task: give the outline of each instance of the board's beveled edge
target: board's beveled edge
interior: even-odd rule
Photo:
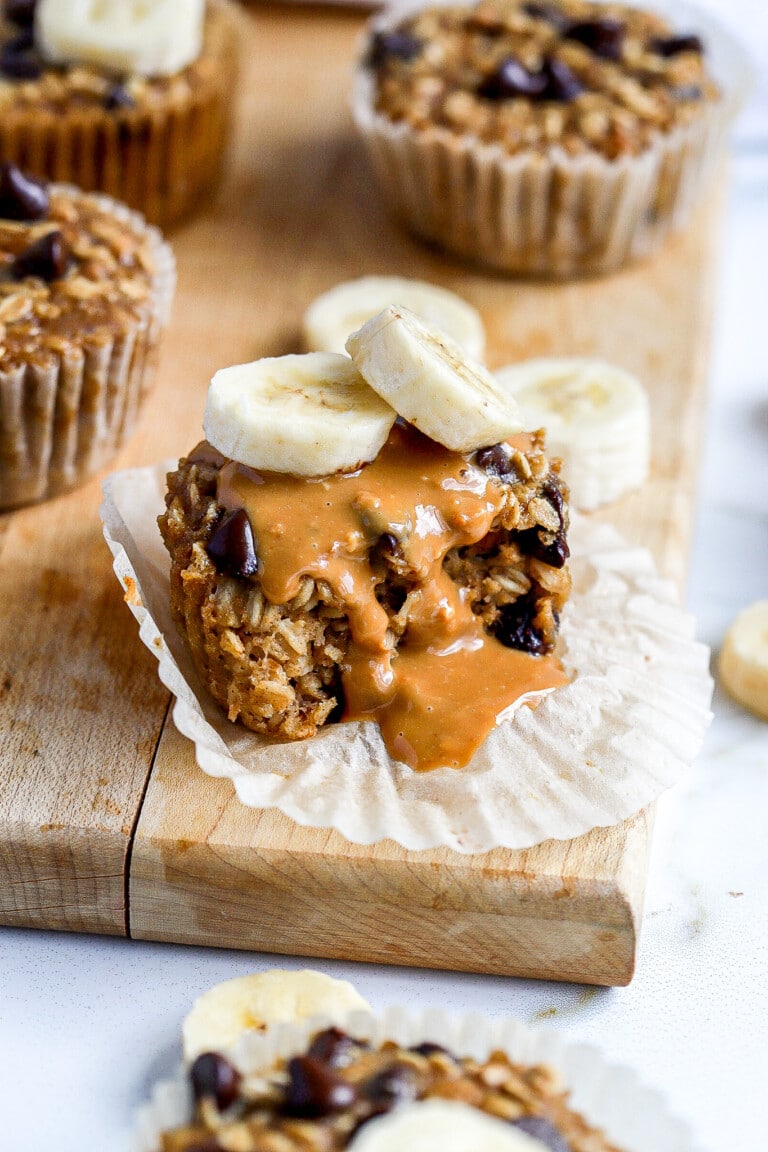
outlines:
[[[129,900],[131,937],[308,956],[609,985],[627,984],[634,968],[650,836],[648,813],[642,813],[616,828],[594,830],[576,842],[549,842],[521,852],[500,850],[474,857],[445,850],[411,853],[389,842],[364,849],[326,830],[300,828],[278,812],[247,809],[238,801],[229,781],[205,777],[195,763],[191,744],[170,726],[165,732],[156,757],[152,784],[165,798],[162,812],[148,805],[140,817],[131,858]],[[174,838],[168,816],[172,815],[180,835]],[[585,860],[592,862],[591,875],[584,872]]]

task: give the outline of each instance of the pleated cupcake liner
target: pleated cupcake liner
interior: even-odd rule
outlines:
[[[493,1019],[479,1014],[455,1015],[436,1008],[417,1013],[396,1005],[376,1015],[364,1012],[353,1012],[343,1026],[352,1036],[378,1045],[390,1039],[405,1047],[427,1042],[439,1044],[460,1056],[484,1060],[494,1051],[503,1051],[512,1061],[530,1066],[546,1064],[555,1070],[570,1093],[569,1105],[593,1126],[599,1128],[625,1152],[702,1152],[687,1123],[674,1115],[663,1093],[644,1084],[633,1068],[609,1062],[597,1047],[567,1042],[556,1030],[533,1028],[512,1017]],[[137,1113],[129,1152],[160,1152],[162,1133],[191,1122],[193,1103],[187,1073],[181,1067],[175,1077],[156,1084],[150,1099]],[[257,1074],[270,1068],[279,1059],[286,1059],[305,1051],[311,1035],[333,1022],[323,1016],[299,1023],[277,1025],[262,1033],[248,1032],[226,1053],[243,1074]]]
[[[208,775],[231,779],[241,803],[259,809],[276,808],[300,825],[335,829],[352,843],[371,844],[388,838],[413,851],[445,846],[469,855],[501,847],[523,849],[548,839],[572,839],[594,828],[614,825],[638,812],[681,778],[700,750],[709,723],[712,688],[708,649],[694,640],[694,620],[679,607],[673,586],[658,576],[650,553],[625,542],[615,530],[574,514],[569,535],[573,592],[562,614],[559,653],[572,680],[530,709],[518,703],[506,712],[465,768],[417,772],[390,758],[376,723],[358,722],[327,725],[310,739],[284,744],[258,735],[231,721],[204,688],[170,615],[169,562],[155,520],[164,507],[167,464],[113,474],[106,482],[101,514],[117,577],[131,594],[126,601],[139,622],[141,639],[158,662],[159,679],[177,696],[172,715],[179,731],[193,741],[198,764]]]
[[[501,144],[489,144],[438,126],[415,128],[403,121],[393,121],[375,109],[377,78],[362,64],[356,72],[351,103],[352,113],[384,197],[392,210],[414,233],[465,260],[507,273],[559,277],[605,273],[656,250],[669,233],[684,227],[721,159],[730,123],[743,100],[748,73],[742,51],[716,22],[683,4],[666,3],[660,9],[674,21],[701,29],[712,48],[713,71],[722,93],[721,100],[708,103],[694,122],[657,137],[641,154],[610,160],[595,151],[572,158],[558,145],[545,154],[531,152],[508,154]],[[434,6],[434,0],[395,4],[371,22],[371,30],[390,29],[421,8]]]
[[[92,198],[100,208],[149,244],[155,266],[148,313],[112,336],[68,341],[68,348],[60,354],[47,350],[8,371],[0,371],[0,509],[15,507],[61,494],[81,484],[104,467],[128,439],[144,401],[154,382],[160,336],[168,321],[175,287],[176,273],[173,251],[156,228],[148,225],[141,215],[103,195]],[[53,187],[76,198],[81,194],[76,189]]]

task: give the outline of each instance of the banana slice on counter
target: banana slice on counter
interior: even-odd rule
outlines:
[[[571,503],[576,507],[588,511],[613,501],[625,493],[641,486],[648,477],[650,464],[650,413],[647,393],[639,381],[622,369],[601,360],[588,358],[547,358],[525,361],[497,371],[496,378],[519,404],[527,429],[546,427],[548,452],[564,460],[563,476],[570,489]]]
[[[396,417],[394,410],[369,388],[348,357],[329,353],[313,353],[265,359],[220,370],[214,377],[209,388],[203,424],[207,440],[224,455],[254,468],[303,476],[326,476],[342,470],[349,470],[374,459],[385,442]]]
[[[393,276],[370,276],[338,284],[320,296],[310,305],[303,319],[303,336],[306,349],[344,353],[346,338],[390,304],[402,305],[414,312],[420,319],[447,334],[472,358],[482,361],[485,353],[485,332],[481,316],[474,307],[451,291],[424,281]]]
[[[52,63],[88,63],[110,71],[147,76],[171,75],[180,71],[200,56],[202,50],[205,9],[205,0],[38,0],[35,10],[35,40],[43,56]]]
[[[401,1107],[386,1115],[368,1121],[350,1143],[350,1152],[402,1152],[407,1149],[422,1152],[527,1152],[548,1152],[548,1146],[504,1121],[493,1117],[464,1103],[448,1100],[431,1099]]]
[[[292,971],[274,969],[233,979],[216,985],[197,1000],[184,1022],[182,1030],[184,1057],[190,1063],[203,1052],[221,1052],[230,1047],[244,1032],[255,1029],[262,1030],[278,1022],[297,1022],[316,1015],[322,1015],[340,1023],[354,1010],[371,1010],[369,1005],[348,981],[334,979],[314,970]]]
[[[516,402],[483,366],[467,357],[458,345],[437,330],[425,324],[409,309],[391,304],[349,338],[346,346],[356,366],[369,385],[403,417],[430,438],[455,451],[469,451],[496,443],[523,429],[523,422]]]
[[[739,613],[726,634],[718,664],[719,677],[725,689],[735,700],[763,719],[768,720],[768,601],[758,601]]]

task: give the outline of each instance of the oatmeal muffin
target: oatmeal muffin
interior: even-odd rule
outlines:
[[[154,0],[146,12],[121,0],[114,0],[89,15],[85,6],[54,0],[4,0],[0,9],[0,161],[15,163],[41,178],[76,184],[85,190],[105,192],[139,210],[152,222],[166,226],[187,215],[218,181],[230,126],[237,66],[238,12],[232,0]]]
[[[554,651],[560,611],[569,595],[567,508],[557,463],[548,461],[541,433],[488,447],[472,454],[448,453],[405,423],[397,423],[378,459],[351,476],[337,478],[330,497],[356,507],[361,527],[356,563],[386,616],[387,641],[395,654],[408,642],[431,581],[441,580],[442,594],[454,594],[471,612],[499,658],[508,650],[527,655],[533,665]],[[269,524],[251,524],[259,514],[232,497],[232,472],[243,471],[203,442],[168,476],[167,512],[159,519],[162,535],[171,556],[171,603],[175,621],[188,640],[200,676],[230,717],[257,732],[287,741],[314,736],[323,725],[366,712],[350,707],[350,678],[356,607],[344,593],[343,582],[303,571],[297,587],[288,600],[267,595],[257,554],[268,545]],[[374,512],[376,496],[366,502],[366,491],[385,483],[386,470],[395,460],[412,462],[413,503],[419,502],[418,478],[428,466],[463,474],[495,511],[487,532],[471,543],[447,531],[437,540],[434,561],[426,573],[419,556],[419,540],[402,525]],[[286,497],[296,509],[297,523],[285,515],[287,533],[311,533],[323,517],[329,494],[323,486],[298,480],[275,483],[278,501]],[[259,476],[254,503],[263,500],[263,519],[271,520],[274,503],[268,474]],[[394,739],[394,755],[407,761],[408,753]],[[438,764],[442,736],[432,734]],[[418,766],[430,760],[424,752]],[[436,709],[436,722],[446,717]]]
[[[358,72],[352,108],[380,182],[395,212],[418,234],[471,261],[511,272],[562,275],[606,271],[651,250],[671,228],[682,225],[719,150],[730,105],[713,76],[706,46],[698,34],[674,29],[660,16],[627,5],[578,0],[481,0],[474,4],[396,8],[372,21]]]
[[[391,1144],[379,1138],[374,1147],[418,1149],[418,1143],[397,1143],[393,1122],[408,1117],[411,1140],[416,1130],[431,1134],[438,1119],[450,1138],[449,1124],[464,1125],[474,1117],[487,1126],[491,1117],[553,1152],[619,1152],[618,1147],[570,1106],[567,1092],[553,1068],[540,1064],[529,1066],[511,1060],[503,1051],[494,1051],[485,1059],[458,1057],[439,1044],[424,1042],[406,1048],[391,1040],[380,1044],[359,1040],[335,1027],[315,1033],[304,1052],[260,1070],[241,1072],[226,1056],[211,1051],[196,1058],[188,1073],[194,1101],[194,1116],[189,1124],[162,1132],[159,1152],[213,1152],[236,1148],[241,1152],[331,1152],[350,1147],[374,1146],[373,1129],[392,1131]]]
[[[8,508],[52,496],[76,486],[104,466],[126,439],[153,378],[159,338],[169,312],[175,277],[173,254],[156,229],[148,227],[142,217],[108,198],[86,194],[67,186],[41,184],[10,165],[0,167],[0,508]]]

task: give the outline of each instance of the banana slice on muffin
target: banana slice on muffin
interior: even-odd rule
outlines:
[[[316,1015],[322,1015],[341,1022],[354,1010],[369,1010],[370,1006],[348,981],[335,979],[315,970],[293,971],[273,969],[237,978],[218,984],[197,999],[182,1028],[185,1061],[192,1062],[202,1053],[227,1050],[246,1030],[262,1030],[278,1022],[297,1022]]]
[[[375,458],[385,443],[397,413],[369,387],[348,357],[327,352],[262,359],[253,363],[235,366],[216,372],[209,389],[203,424],[208,442],[227,457],[254,468],[311,477],[353,470]]]
[[[365,1124],[350,1143],[350,1152],[399,1152],[406,1149],[416,1149],[420,1152],[496,1152],[548,1152],[547,1145],[505,1122],[459,1101],[431,1099],[402,1107],[389,1114],[374,1119]]]
[[[346,347],[359,372],[373,389],[403,417],[431,439],[454,451],[465,452],[496,443],[524,430],[517,402],[482,365],[470,359],[454,341],[423,322],[407,308],[392,304],[368,322],[348,339]]]

